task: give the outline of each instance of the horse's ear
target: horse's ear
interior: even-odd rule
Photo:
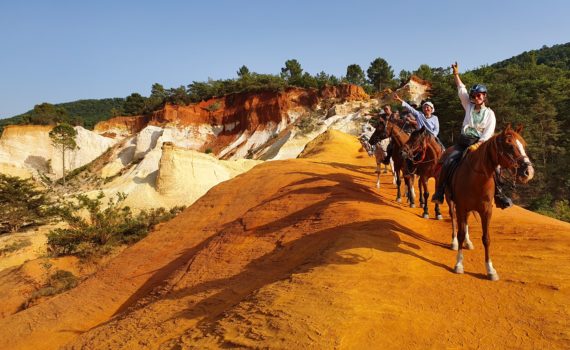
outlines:
[[[521,124],[520,124],[516,127],[515,131],[519,134],[521,134],[521,133],[523,129],[523,125]]]

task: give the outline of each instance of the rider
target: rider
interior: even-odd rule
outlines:
[[[466,88],[459,76],[457,61],[452,66],[454,78],[458,90],[458,94],[465,112],[461,133],[458,144],[454,145],[452,150],[444,161],[437,183],[436,191],[432,198],[432,202],[442,204],[444,199],[445,186],[450,177],[454,163],[460,158],[466,148],[473,150],[477,149],[479,145],[486,141],[493,136],[496,123],[496,119],[493,110],[485,105],[487,90],[486,86],[481,84],[476,84],[472,86],[468,94]],[[502,209],[508,208],[513,205],[511,199],[505,196],[501,190],[500,175],[499,169],[497,167],[495,177],[495,202],[496,206]]]
[[[419,111],[414,108],[409,104],[400,98],[397,93],[394,93],[393,98],[398,101],[401,102],[402,106],[408,109],[415,118],[415,120],[407,116],[408,123],[415,125],[416,129],[420,129],[424,127],[432,134],[437,137],[439,130],[439,122],[438,117],[433,114],[435,110],[433,103],[428,101],[423,103],[422,106],[423,113]]]
[[[382,141],[381,136],[384,131],[376,125],[376,130],[370,138],[369,143],[374,146],[378,143]],[[382,107],[384,113],[381,118],[390,119],[395,118],[395,113],[393,113],[390,105],[388,103]],[[393,147],[391,141],[388,145],[386,150],[387,154],[382,163],[386,165],[389,164],[391,157]],[[377,117],[380,118],[380,115]]]

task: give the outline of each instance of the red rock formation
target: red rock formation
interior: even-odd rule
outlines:
[[[137,133],[143,129],[147,126],[151,118],[144,116],[118,116],[120,117],[115,117],[108,120],[97,123],[94,128],[94,131],[105,136],[109,137],[113,137],[116,135],[116,131],[121,131],[127,134],[133,134]]]
[[[339,98],[345,101],[364,100],[368,100],[369,97],[360,86],[356,85],[348,84],[343,84],[336,86],[326,86],[320,90],[320,94],[321,98],[325,99],[332,98]]]
[[[148,124],[159,126],[174,124],[180,127],[203,124],[224,127],[219,137],[234,135],[245,130],[252,131],[270,122],[279,123],[284,119],[288,118],[288,112],[295,111],[302,111],[315,108],[321,99],[335,98],[343,101],[364,100],[370,97],[357,85],[344,84],[339,86],[328,86],[320,90],[291,87],[281,92],[274,92],[270,91],[260,92],[236,93],[185,106],[177,105],[167,105],[162,109],[155,112],[150,116],[124,117],[117,117],[97,124],[94,130],[100,133],[111,132],[117,129],[135,133],[141,130]]]

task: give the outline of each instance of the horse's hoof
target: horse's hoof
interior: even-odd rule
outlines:
[[[499,279],[499,275],[496,273],[492,274],[488,274],[487,276],[490,281],[498,281]]]
[[[469,242],[465,242],[464,244],[464,248],[468,249],[469,250],[473,250],[474,248],[474,246],[472,242],[470,240]]]
[[[429,219],[429,214],[423,214],[423,218],[425,219]]]
[[[396,202],[401,203],[402,201],[402,199],[401,198],[397,198],[396,201]]]
[[[411,205],[410,203],[410,208],[416,208],[416,205],[412,203]]]
[[[441,214],[436,216],[437,220],[443,220],[443,216]]]
[[[453,239],[450,245],[450,249],[456,251],[458,250],[458,243],[457,239]]]
[[[464,273],[464,269],[463,266],[456,265],[454,269],[454,272],[457,274],[462,274]]]

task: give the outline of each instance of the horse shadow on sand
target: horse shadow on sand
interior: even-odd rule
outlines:
[[[172,319],[178,318],[199,319],[198,327],[207,327],[221,317],[221,312],[239,303],[263,287],[279,281],[290,279],[293,275],[307,273],[317,267],[327,265],[350,265],[362,263],[370,258],[345,251],[354,248],[368,248],[384,253],[405,254],[452,273],[452,268],[418,253],[420,248],[414,241],[423,242],[444,249],[448,249],[446,244],[428,238],[391,219],[379,219],[360,221],[312,231],[313,223],[324,226],[320,221],[322,213],[332,205],[351,201],[378,204],[379,210],[386,205],[400,207],[383,200],[372,190],[365,185],[354,182],[355,177],[345,174],[319,174],[308,172],[295,172],[306,175],[304,179],[294,181],[247,211],[245,215],[217,229],[215,233],[195,247],[180,251],[178,256],[168,264],[152,273],[157,278],[152,278],[118,309],[117,314],[150,304],[156,299],[187,300],[188,306],[183,312],[173,315]],[[191,277],[189,282],[187,276],[193,274],[192,263],[199,253],[217,246],[225,240],[231,240],[231,236],[252,235],[274,245],[271,250],[248,262],[234,275],[211,280],[193,282]],[[297,195],[315,194],[318,199],[296,211],[286,212],[280,217],[270,222],[256,226],[247,222],[247,214],[267,205],[278,205],[280,200],[287,197],[289,201]],[[170,272],[179,271],[181,266],[185,266],[185,273],[167,285],[158,281],[159,276],[167,276]],[[292,229],[297,236],[294,240],[287,236]],[[411,239],[406,242],[401,239],[401,234]],[[219,262],[214,261],[212,268],[223,268],[215,265]],[[294,228],[304,223],[304,227]]]
[[[425,237],[392,220],[369,220],[371,221],[358,222],[322,230],[302,237],[294,241],[284,244],[277,242],[274,249],[266,254],[248,263],[238,274],[225,278],[207,281],[179,289],[165,297],[169,299],[184,299],[196,297],[197,302],[190,302],[186,310],[173,316],[172,319],[183,317],[189,319],[200,319],[197,326],[203,329],[208,328],[217,320],[222,317],[221,313],[243,301],[265,286],[284,280],[289,280],[294,275],[308,273],[318,267],[326,265],[354,265],[368,261],[370,257],[346,251],[357,248],[371,249],[384,253],[405,254],[452,273],[452,268],[419,254],[419,247],[416,243],[402,241],[399,234],[446,249],[445,245]],[[224,310],[216,314],[215,310]]]

